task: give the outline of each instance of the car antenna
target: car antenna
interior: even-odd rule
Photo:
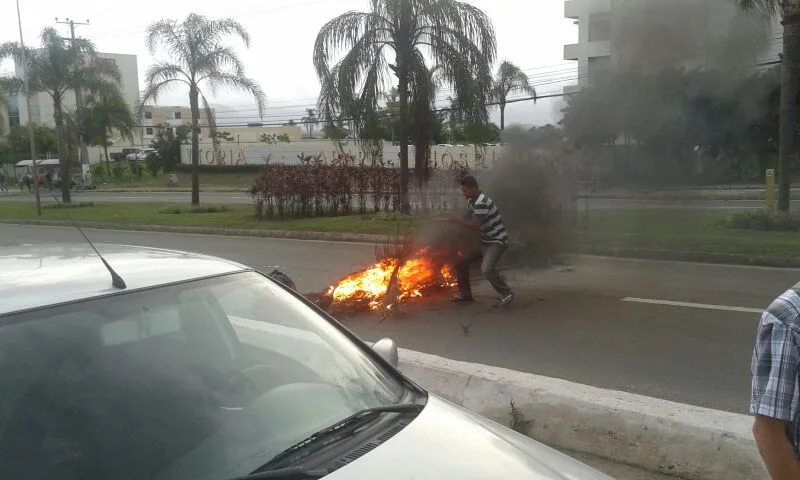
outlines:
[[[77,222],[74,221],[64,206],[54,194],[53,197],[70,222],[81,234],[97,255],[110,274],[112,279],[112,287],[119,289],[126,289],[126,284],[122,277],[117,274],[96,248]]]

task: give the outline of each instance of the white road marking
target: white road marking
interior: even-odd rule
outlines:
[[[119,199],[151,199],[155,197],[143,196],[122,196],[120,197],[116,197]]]
[[[628,302],[650,304],[683,307],[703,309],[751,313],[761,314],[765,309],[760,309],[743,307],[719,305],[684,302],[642,298],[630,297],[624,297],[621,301]]]

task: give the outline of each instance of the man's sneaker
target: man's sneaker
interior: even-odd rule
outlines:
[[[500,306],[506,306],[513,302],[514,297],[514,293],[509,293],[501,297],[499,302]]]

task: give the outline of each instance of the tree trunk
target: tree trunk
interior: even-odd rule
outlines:
[[[200,114],[198,105],[199,91],[196,86],[190,86],[190,103],[192,119],[191,144],[192,176],[191,203],[194,207],[200,205],[199,194],[199,118]]]
[[[781,92],[779,154],[778,165],[778,211],[788,214],[790,207],[790,199],[791,179],[790,168],[792,157],[795,153],[795,142],[797,123],[798,80],[798,69],[800,69],[800,51],[797,44],[800,39],[800,14],[783,17],[783,57],[781,69]]]
[[[66,135],[64,131],[64,124],[62,108],[60,101],[54,101],[54,121],[56,125],[56,134],[58,146],[59,158],[60,163],[59,174],[61,178],[62,199],[62,203],[67,204],[71,203],[71,175],[70,171],[71,164],[69,156],[69,152],[67,146]],[[34,180],[38,183],[38,172],[34,172]]]
[[[105,160],[108,179],[109,178],[111,177],[110,164],[110,163],[107,146],[108,146],[108,139],[107,141],[108,136],[106,131],[104,131],[103,145],[104,149]]]
[[[411,212],[408,189],[409,185],[409,155],[408,142],[410,125],[409,104],[409,80],[408,63],[398,54],[397,68],[398,66],[400,123],[399,127],[400,155],[400,184],[399,188],[400,194],[400,211],[404,214],[410,214]]]
[[[500,131],[504,130],[505,120],[505,115],[504,115],[506,104],[504,103],[500,103]]]

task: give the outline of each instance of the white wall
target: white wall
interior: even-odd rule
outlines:
[[[228,143],[222,144],[216,156],[211,143],[200,144],[200,163],[204,165],[258,165],[282,163],[289,165],[296,165],[300,163],[298,155],[320,155],[324,163],[329,164],[338,157],[339,149],[337,143],[326,140],[272,144],[242,144]],[[432,146],[431,151],[431,163],[433,168],[450,168],[454,163],[468,166],[473,169],[487,169],[493,167],[502,154],[504,147],[477,147],[469,146]],[[343,143],[343,151],[353,156],[355,165],[372,165],[372,155],[357,143],[352,141]],[[385,166],[399,166],[399,146],[395,146],[388,142],[383,142],[382,154]],[[191,164],[191,146],[185,145],[182,150],[182,163]],[[409,162],[413,167],[414,147],[409,146]]]

